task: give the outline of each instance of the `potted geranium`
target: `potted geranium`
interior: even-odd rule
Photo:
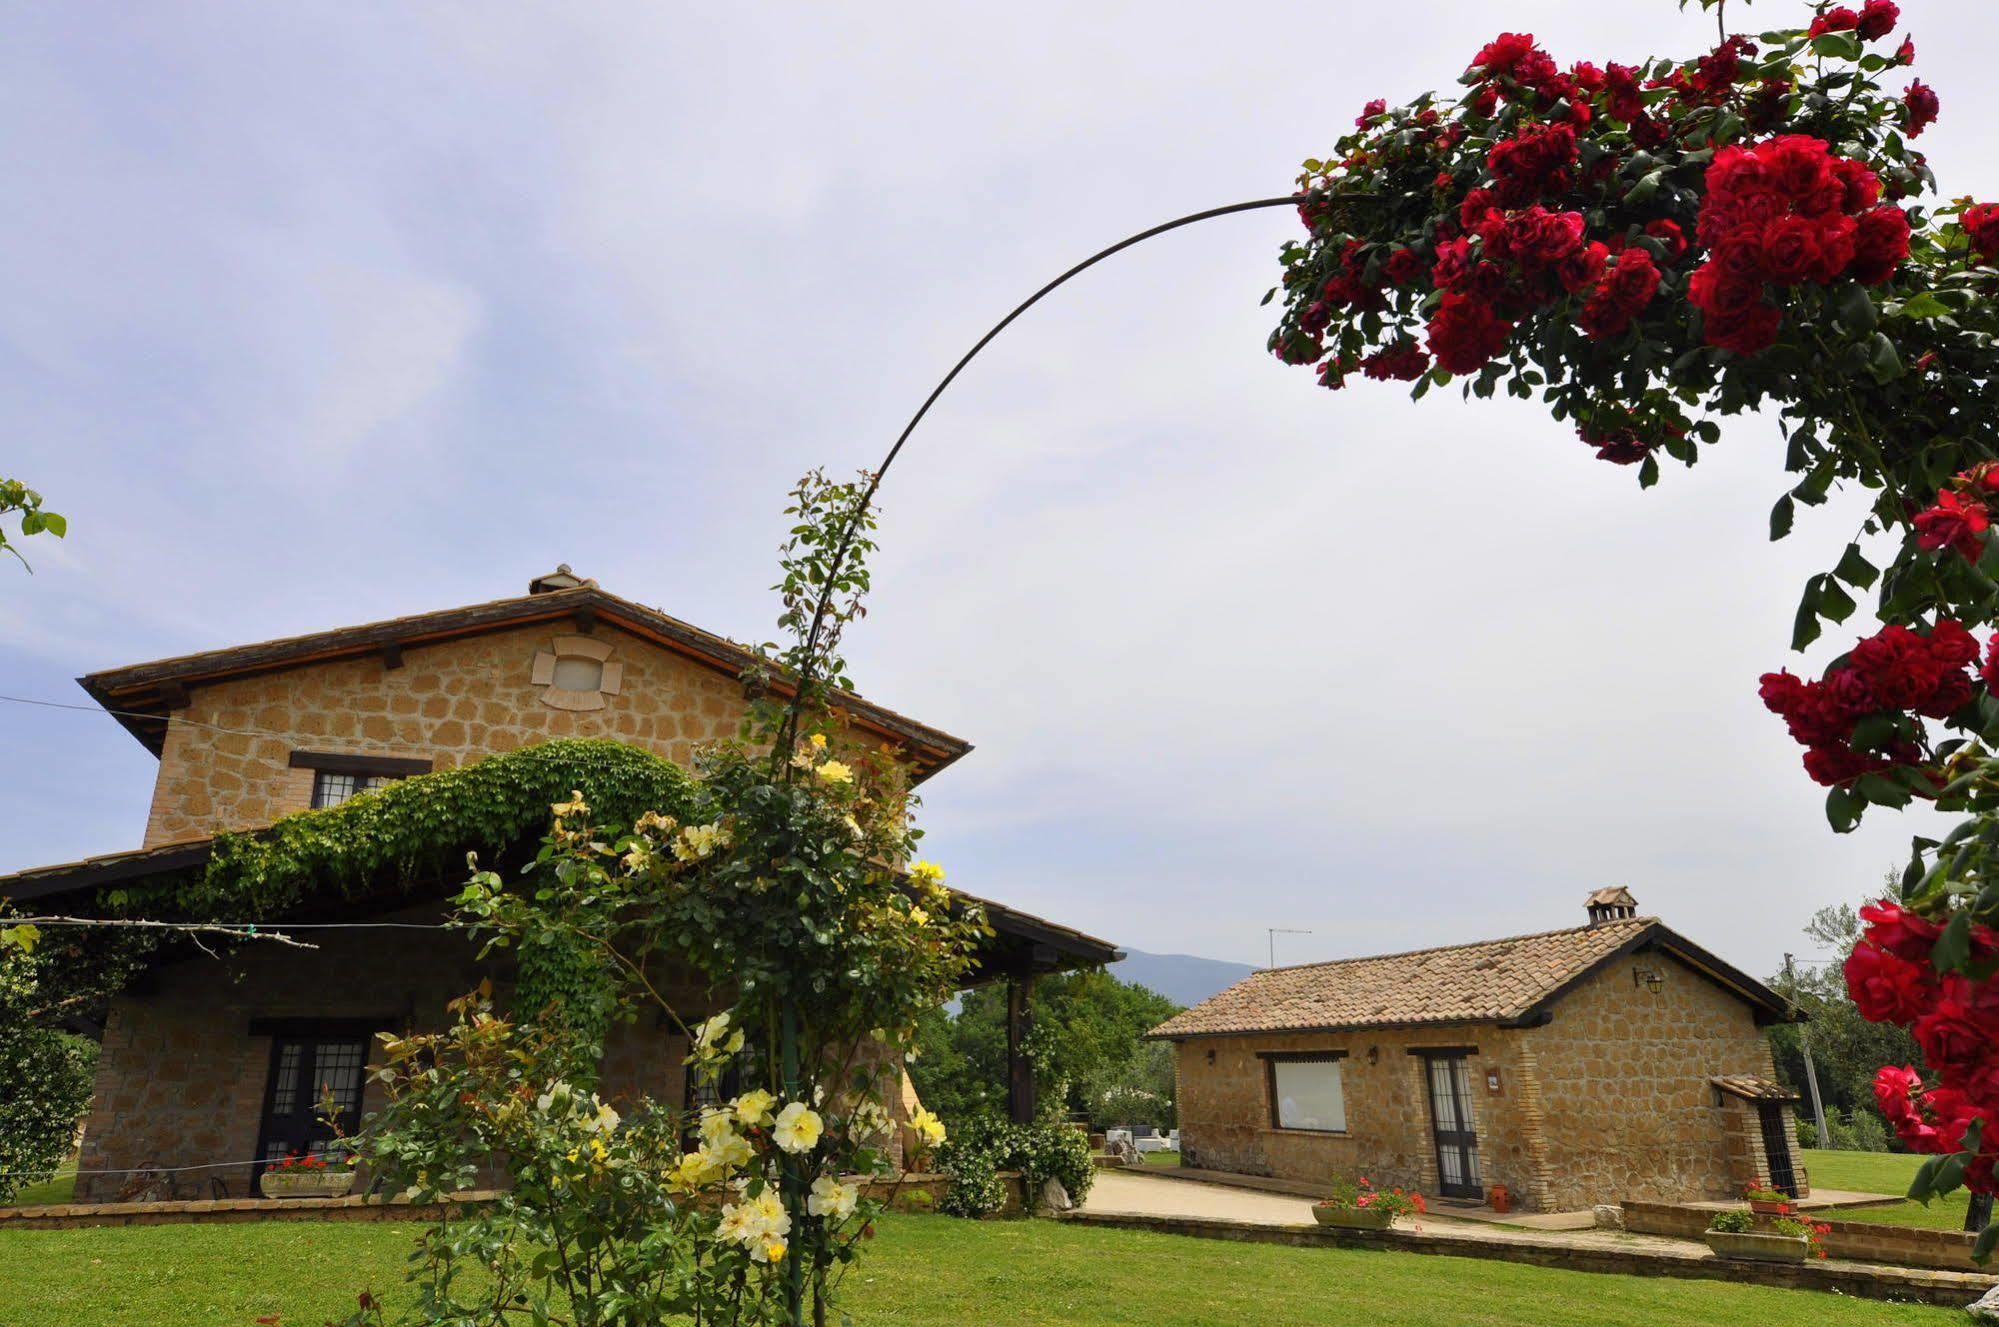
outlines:
[[[1312,1205],[1314,1220],[1322,1225],[1358,1229],[1385,1229],[1399,1216],[1420,1214],[1426,1210],[1422,1195],[1398,1188],[1379,1190],[1364,1175],[1356,1181],[1336,1180],[1330,1194]]]
[[[1793,1210],[1789,1196],[1772,1188],[1752,1185],[1745,1188],[1745,1196],[1753,1214],[1769,1216],[1790,1216]]]
[[[260,1192],[267,1198],[327,1198],[345,1195],[351,1190],[355,1177],[351,1162],[345,1153],[299,1153],[293,1152],[265,1167],[258,1181]]]

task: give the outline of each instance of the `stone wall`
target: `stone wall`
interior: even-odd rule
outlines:
[[[1907,1227],[1867,1221],[1840,1220],[1837,1209],[1804,1211],[1803,1217],[1828,1228],[1821,1240],[1829,1258],[1966,1272],[1982,1270],[1970,1258],[1977,1236],[1960,1231]],[[1700,1240],[1715,1213],[1710,1209],[1673,1204],[1634,1201],[1623,1205],[1625,1228],[1630,1232]]]
[[[535,658],[574,629],[559,622],[404,648],[398,668],[377,657],[333,661],[196,687],[169,723],[144,846],[201,838],[222,830],[255,827],[310,805],[312,770],[288,767],[294,750],[432,759],[440,770],[555,737],[607,737],[626,741],[685,765],[698,743],[735,735],[745,706],[736,678],[607,625],[597,626],[594,639],[611,648],[605,663],[620,665],[617,693],[603,696],[603,708],[581,711],[546,704],[548,689],[534,681]],[[219,732],[195,723],[257,732]]]
[[[1348,1034],[1283,1034],[1192,1038],[1178,1043],[1178,1104],[1183,1165],[1318,1183],[1364,1174],[1379,1187],[1401,1186],[1435,1195],[1439,1180],[1422,1058],[1410,1052],[1423,1047],[1476,1046],[1467,1063],[1474,1127],[1479,1137],[1479,1162],[1484,1184],[1504,1183],[1527,1203],[1535,1192],[1538,1102],[1523,1055],[1523,1033],[1487,1026],[1365,1031]],[[1272,1128],[1264,1051],[1345,1051],[1342,1074],[1347,1130],[1340,1134]],[[1488,1070],[1500,1076],[1497,1094],[1487,1090]]]
[[[1640,953],[1614,961],[1555,1004],[1553,1022],[1533,1034],[1543,1097],[1549,1169],[1546,1203],[1557,1211],[1628,1199],[1675,1201],[1737,1197],[1743,1185],[1729,1159],[1731,1105],[1708,1082],[1713,1075],[1775,1076],[1768,1039],[1747,1005],[1686,966],[1659,953]],[[1635,974],[1653,972],[1663,978],[1656,992]]]
[[[197,958],[164,966],[111,1004],[79,1165],[80,1170],[150,1170],[256,1160],[274,1038],[251,1033],[253,1019],[361,1020],[389,1033],[436,1029],[448,1019],[446,1004],[490,977],[503,1010],[512,988],[506,967],[479,967],[467,938],[447,931],[313,932],[314,952],[254,943],[222,959]],[[599,1090],[609,1100],[627,1104],[642,1094],[676,1105],[684,1100],[686,1038],[650,1008],[636,1022],[614,1025],[608,1036]],[[149,1185],[142,1196],[155,1199],[212,1197],[216,1178],[227,1196],[250,1196],[250,1167],[236,1164]],[[130,1174],[78,1177],[77,1201],[115,1201],[133,1184]],[[710,1001],[686,983],[663,988],[687,1017],[705,1017]],[[443,914],[436,908],[411,908],[378,920],[433,921]],[[382,1105],[381,1089],[368,1083],[361,1102],[364,1115]]]

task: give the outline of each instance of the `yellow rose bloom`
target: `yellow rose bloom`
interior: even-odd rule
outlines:
[[[823,1132],[823,1121],[819,1115],[803,1102],[794,1102],[787,1105],[777,1115],[772,1136],[775,1143],[784,1151],[795,1154],[808,1152],[817,1144]]]
[[[846,785],[853,783],[853,772],[850,766],[837,760],[829,760],[815,768],[815,775],[820,781],[829,785]]]

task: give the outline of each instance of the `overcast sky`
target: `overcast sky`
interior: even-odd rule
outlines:
[[[509,595],[561,560],[619,593],[742,640],[769,634],[782,493],[803,468],[871,464],[940,373],[1001,311],[1109,240],[1183,212],[1288,191],[1299,159],[1325,151],[1367,99],[1448,85],[1500,20],[1483,0],[1369,6],[1021,5],[342,4],[11,5],[1,57],[0,462],[71,518],[69,541],[29,545],[36,574],[0,578],[0,691],[74,703],[74,676],[111,665]],[[1768,973],[1816,907],[1857,898],[1902,856],[1913,821],[1891,817],[1836,838],[1780,724],[1756,704],[1756,675],[1782,663],[1802,578],[1834,560],[1861,510],[1849,499],[1770,546],[1765,516],[1785,483],[1774,423],[1739,419],[1702,464],[1646,493],[1529,404],[1407,398],[1377,383],[1330,395],[1263,352],[1276,248],[1297,223],[1274,211],[1221,220],[1144,245],[1074,284],[1008,332],[944,398],[889,481],[872,616],[849,637],[861,689],[978,746],[925,789],[929,848],[960,886],[1137,947],[1262,962],[1271,925],[1286,963],[1579,923],[1586,892],[1613,883],[1720,955]],[[156,762],[108,718],[0,704],[0,870],[137,846]],[[1949,190],[1989,195],[1998,8],[1971,0],[1903,0],[1945,118],[1923,141]],[[1694,50],[1713,28],[1665,0],[1508,5],[1565,62]],[[1793,22],[1806,6],[1763,0],[1746,26]]]

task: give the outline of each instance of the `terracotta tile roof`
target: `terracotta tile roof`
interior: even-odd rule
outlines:
[[[1590,926],[1390,955],[1262,970],[1158,1026],[1148,1036],[1162,1038],[1223,1034],[1499,1021],[1519,1016],[1608,958],[1662,928],[1654,918],[1626,918]]]

